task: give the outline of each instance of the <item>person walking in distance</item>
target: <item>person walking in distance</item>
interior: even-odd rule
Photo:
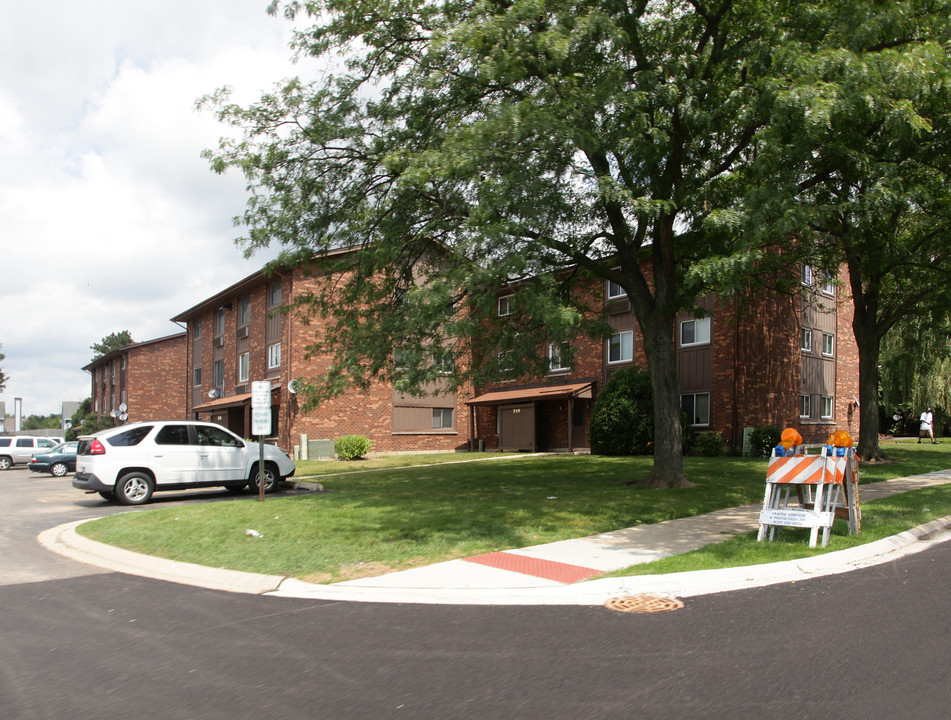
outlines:
[[[929,406],[926,411],[921,414],[920,419],[919,435],[918,444],[921,444],[921,437],[930,437],[932,444],[937,444],[934,438],[933,425],[933,415],[932,410]]]

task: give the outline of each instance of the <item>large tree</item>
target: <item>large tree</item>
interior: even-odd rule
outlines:
[[[286,15],[309,16],[314,24],[296,35],[297,50],[336,70],[314,84],[292,80],[247,108],[230,105],[225,90],[210,98],[223,120],[243,130],[243,136],[208,153],[214,169],[241,168],[253,193],[244,216],[249,249],[279,242],[294,263],[347,246],[358,251],[345,256],[346,279],[313,296],[314,310],[332,319],[332,329],[314,346],[334,352],[335,362],[318,389],[331,391],[384,376],[414,388],[444,367],[432,355],[456,354],[454,382],[481,382],[506,372],[543,374],[548,358],[537,347],[603,331],[599,318],[572,295],[570,285],[580,277],[610,280],[626,290],[642,333],[654,399],[654,487],[683,485],[681,418],[674,341],[674,317],[702,295],[735,279],[756,260],[794,259],[756,250],[769,235],[743,235],[736,202],[748,194],[761,135],[774,117],[776,56],[808,32],[824,37],[814,26],[815,14],[827,3],[786,0],[597,0],[456,2],[451,0],[325,0],[284,4]],[[516,312],[501,319],[494,314],[496,292],[505,284],[517,285]],[[447,314],[446,308],[462,303],[472,312]]]
[[[107,336],[103,337],[101,341],[93,344],[90,348],[94,354],[92,360],[95,361],[114,351],[135,343],[128,329],[118,332],[114,332]]]
[[[0,392],[2,392],[5,388],[7,380],[8,379],[5,373],[0,368]],[[5,355],[2,353],[0,353],[0,361],[3,361],[5,359]],[[2,345],[0,345],[0,348],[2,348]]]
[[[785,217],[783,226],[801,237],[803,252],[834,273],[841,262],[849,268],[849,285],[843,289],[854,301],[853,331],[858,345],[861,434],[857,452],[865,459],[879,458],[879,375],[881,342],[887,333],[909,316],[943,315],[951,305],[951,126],[947,110],[951,105],[951,67],[946,44],[951,38],[951,3],[926,0],[905,2],[836,4],[817,9],[816,18],[833,31],[803,35],[799,51],[785,60],[790,86],[776,103],[786,110],[786,122],[772,125],[765,150],[776,160],[770,180],[783,179],[796,185],[794,195],[767,182],[776,191],[762,206],[794,199],[795,209]]]

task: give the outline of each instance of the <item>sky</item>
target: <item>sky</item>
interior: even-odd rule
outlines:
[[[232,220],[244,210],[247,194],[241,173],[215,175],[201,155],[229,131],[208,111],[195,110],[196,99],[230,85],[235,100],[247,105],[284,78],[306,73],[306,66],[291,64],[289,21],[266,14],[267,0],[50,0],[43,3],[5,3],[0,32],[0,354],[0,368],[9,378],[0,398],[12,414],[15,398],[22,398],[22,416],[60,414],[63,401],[80,401],[90,396],[90,376],[81,369],[93,359],[90,347],[112,333],[128,330],[137,343],[183,331],[168,319],[259,269],[271,257],[265,253],[246,260],[234,241],[241,233]]]

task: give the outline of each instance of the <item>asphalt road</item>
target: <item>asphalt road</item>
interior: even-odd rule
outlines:
[[[20,470],[0,474],[4,510],[11,521],[3,528],[0,597],[0,714],[2,720],[65,718],[343,718],[833,718],[946,719],[951,705],[951,542],[898,561],[841,575],[759,589],[690,598],[682,610],[651,614],[618,613],[601,607],[427,606],[328,602],[230,594],[91,569],[48,554],[31,539],[38,531],[69,520],[117,511],[117,507],[70,489],[67,479],[19,479]],[[218,496],[207,492],[167,502],[208,502]]]

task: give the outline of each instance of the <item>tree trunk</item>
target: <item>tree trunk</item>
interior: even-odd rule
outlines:
[[[676,356],[673,335],[673,318],[656,311],[647,322],[640,323],[644,338],[644,349],[651,381],[654,410],[654,454],[653,469],[648,481],[650,488],[688,487],[693,485],[684,476],[682,456],[682,430],[679,383],[676,371]]]
[[[853,326],[859,353],[860,430],[856,455],[862,460],[871,461],[882,459],[879,441],[880,419],[878,390],[879,386],[879,377],[880,335],[872,328],[865,327],[865,323],[861,322],[857,313]]]

